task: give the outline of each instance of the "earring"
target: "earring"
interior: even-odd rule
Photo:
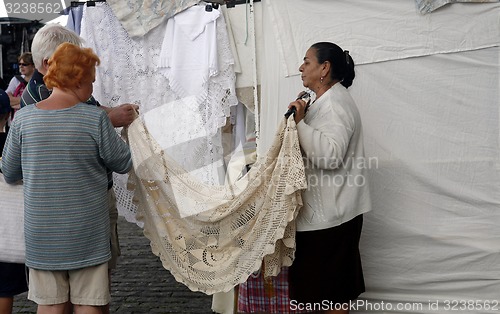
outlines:
[[[324,77],[320,77],[320,83],[323,83]]]

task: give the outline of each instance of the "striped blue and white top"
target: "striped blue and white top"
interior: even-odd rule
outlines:
[[[11,183],[24,179],[26,261],[26,265],[31,268],[45,270],[71,270],[101,264],[110,259],[109,228],[109,216],[107,202],[107,187],[108,183],[106,167],[117,173],[126,173],[132,166],[130,151],[126,143],[118,136],[105,112],[100,108],[81,103],[70,108],[58,110],[41,110],[36,105],[25,107],[18,111],[10,129],[3,153],[2,169],[6,182]]]

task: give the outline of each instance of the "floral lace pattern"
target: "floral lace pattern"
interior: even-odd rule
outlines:
[[[290,266],[294,258],[295,246],[295,219],[302,204],[301,192],[306,186],[304,168],[294,119],[290,118],[287,122],[283,121],[269,151],[257,161],[248,173],[234,184],[212,185],[201,182],[184,169],[162,149],[149,133],[142,120],[138,119],[128,128],[128,138],[132,153],[134,166],[133,177],[136,201],[139,205],[138,219],[144,223],[144,233],[150,240],[153,253],[160,257],[164,267],[170,271],[176,279],[194,291],[201,291],[205,293],[226,292],[238,284],[243,282],[264,263],[264,276],[273,276],[278,274],[282,266]]]

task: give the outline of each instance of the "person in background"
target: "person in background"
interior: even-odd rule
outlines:
[[[32,43],[32,52],[36,70],[23,93],[21,101],[21,107],[33,104],[49,97],[50,91],[44,83],[44,76],[48,70],[48,61],[58,46],[63,43],[68,42],[80,46],[82,45],[82,38],[72,31],[58,24],[47,24],[36,33]],[[112,270],[116,268],[116,265],[120,251],[117,227],[118,213],[115,194],[113,190],[113,183],[112,172],[108,171],[108,198],[111,229],[111,243],[112,257],[108,264],[110,269],[110,276]],[[128,126],[135,119],[138,106],[133,104],[126,103],[114,108],[111,108],[103,106],[91,96],[87,102],[89,105],[93,105],[105,111],[114,127],[121,127]],[[109,305],[103,308],[104,313],[109,313]],[[71,308],[69,305],[67,313],[71,313]]]
[[[14,298],[17,295],[28,291],[28,288],[26,278],[27,274],[25,265],[21,263],[0,262],[0,314],[12,314]]]
[[[82,46],[82,40],[77,34],[66,28],[58,24],[47,24],[36,33],[32,43],[32,52],[35,70],[33,75],[21,97],[21,107],[32,104],[47,98],[50,94],[50,90],[45,86],[43,78],[48,69],[48,61],[58,46],[63,43],[67,42]],[[114,108],[104,106],[91,97],[88,102],[92,104],[97,105],[107,113],[114,127],[121,127],[128,126],[135,118],[138,107],[137,105],[126,103]]]
[[[111,257],[110,244],[110,227],[108,207],[108,182],[107,169],[120,173],[127,173],[132,167],[131,153],[127,145],[116,132],[105,111],[85,103],[91,96],[95,79],[95,68],[100,61],[90,48],[82,48],[69,42],[59,46],[48,62],[48,71],[44,78],[48,88],[52,89],[51,95],[46,99],[19,110],[13,122],[3,151],[2,170],[6,183],[15,183],[22,179],[24,186],[26,263],[29,270],[29,287],[28,298],[38,304],[37,313],[63,314],[68,300],[73,304],[74,314],[102,314],[102,307],[110,302],[108,270],[108,262]]]
[[[7,131],[7,124],[11,111],[9,95],[4,91],[0,89],[0,157],[1,155],[1,150],[3,150],[3,147],[6,139]]]
[[[296,107],[295,120],[305,164],[308,187],[303,194],[303,206],[297,218],[296,251],[295,259],[289,270],[289,277],[291,306],[295,306],[299,303],[312,304],[327,300],[336,305],[325,309],[316,309],[317,312],[336,313],[349,313],[349,301],[354,300],[365,290],[359,247],[363,218],[363,214],[371,210],[366,168],[360,165],[365,161],[361,120],[356,104],[347,90],[355,78],[354,61],[348,52],[331,42],[319,42],[311,46],[307,51],[299,69],[304,86],[315,93],[315,99],[310,105],[301,98],[293,102],[288,107]]]
[[[27,291],[28,289],[26,278],[26,268],[24,264],[20,263],[0,262],[0,314],[11,314],[13,309],[14,296]],[[9,97],[5,91],[0,90],[0,157],[4,146],[7,134],[5,130],[7,122],[11,112]],[[9,239],[2,238],[0,241],[9,241]],[[9,197],[8,195],[4,195],[1,197]]]
[[[11,80],[6,91],[9,95],[11,108],[15,110],[20,109],[20,104],[21,96],[27,84],[30,80],[33,75],[35,68],[33,61],[32,54],[29,52],[25,52],[19,56],[18,61],[19,70],[21,75],[15,75]]]
[[[4,77],[0,77],[0,89],[5,91],[7,89],[8,85],[3,78]]]

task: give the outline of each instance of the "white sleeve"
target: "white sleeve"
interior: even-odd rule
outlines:
[[[335,169],[342,165],[345,155],[348,149],[351,137],[354,132],[354,122],[346,113],[330,111],[322,113],[325,115],[314,120],[314,125],[306,124],[303,119],[297,126],[300,145],[307,158],[317,167],[321,169]]]

